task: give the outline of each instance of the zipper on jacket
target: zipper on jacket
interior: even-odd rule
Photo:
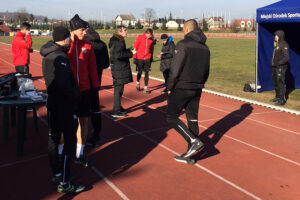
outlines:
[[[148,46],[148,38],[146,38],[146,46],[145,51],[144,60],[145,60]]]
[[[79,66],[78,53],[77,45],[78,41],[76,41],[76,58],[77,64],[76,62],[77,66],[77,77],[78,87],[79,85],[79,81],[80,83],[79,76]]]

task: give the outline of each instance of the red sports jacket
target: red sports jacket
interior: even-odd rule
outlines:
[[[147,60],[151,58],[152,58],[154,47],[153,41],[154,42],[152,38],[147,38],[145,34],[141,35],[139,35],[136,40],[133,46],[133,48],[135,48],[137,52],[138,53],[134,54],[133,58],[136,58],[140,60]]]
[[[75,35],[74,40],[71,44],[70,49],[68,53],[68,55],[73,73],[80,90],[82,92],[91,88],[99,88],[99,84],[97,72],[96,60],[92,47],[88,42],[84,40],[79,40]]]
[[[30,34],[27,35],[25,41],[25,34],[20,31],[19,30],[14,38],[13,37],[12,44],[12,48],[13,62],[14,66],[19,66],[31,64],[30,63],[29,49],[31,48],[32,44],[32,40]]]

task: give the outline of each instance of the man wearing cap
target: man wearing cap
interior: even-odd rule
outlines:
[[[70,167],[71,161],[74,157],[76,145],[76,122],[74,119],[75,111],[80,98],[80,93],[73,75],[67,53],[67,48],[70,43],[70,31],[66,28],[61,26],[55,28],[53,34],[53,41],[50,41],[41,47],[40,54],[44,57],[42,63],[42,69],[45,80],[48,95],[47,102],[48,119],[49,129],[48,152],[51,167],[54,175],[53,176],[52,181],[58,185],[57,192],[70,193],[77,193],[85,190],[84,186],[74,184],[70,182]],[[64,142],[64,149],[61,162],[58,155],[58,146],[61,136],[63,134]]]
[[[75,163],[80,164],[85,167],[89,166],[88,165],[88,161],[83,154],[88,132],[88,117],[90,116],[91,104],[91,90],[99,90],[99,83],[97,73],[96,59],[92,46],[83,38],[86,34],[86,30],[88,27],[88,23],[83,20],[76,14],[73,18],[69,21],[71,30],[71,36],[72,42],[68,54],[70,61],[71,67],[80,90],[81,94],[81,100],[78,108],[77,115],[79,118],[79,126],[77,132],[77,141],[76,156]]]
[[[163,44],[161,52],[157,57],[161,59],[160,68],[160,70],[163,74],[165,81],[166,88],[161,92],[164,94],[168,92],[167,87],[167,82],[169,75],[169,71],[171,66],[171,62],[174,54],[175,46],[173,39],[170,35],[170,38],[167,34],[163,34],[162,33],[161,38]]]

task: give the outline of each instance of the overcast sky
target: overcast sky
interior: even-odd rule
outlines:
[[[3,0],[1,3],[0,12],[6,11],[13,12],[25,8],[30,14],[47,16],[50,20],[51,18],[62,19],[69,19],[76,13],[85,20],[94,19],[100,20],[102,15],[102,20],[110,21],[118,14],[132,14],[137,18],[141,18],[144,12],[145,8],[153,8],[159,18],[160,17],[168,16],[171,11],[174,18],[186,18],[184,19],[195,18],[202,19],[203,13],[207,16],[217,15],[221,16],[221,12],[224,17],[225,11],[226,13],[227,17],[230,11],[231,19],[242,18],[247,18],[255,16],[256,10],[258,8],[279,1],[277,0],[149,0],[147,1],[139,0],[65,0]]]

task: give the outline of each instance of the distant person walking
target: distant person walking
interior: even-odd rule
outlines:
[[[92,48],[95,54],[97,67],[97,71],[99,82],[99,89],[101,86],[102,75],[103,69],[104,69],[108,68],[110,64],[109,61],[108,51],[107,46],[100,38],[99,34],[94,30],[90,27],[89,27],[86,32],[84,39],[92,45]],[[102,123],[100,105],[98,91],[98,89],[93,89],[91,92],[91,120],[93,128],[93,130],[92,135],[86,143],[88,145],[94,147],[99,147],[100,145],[100,134],[102,127]]]
[[[274,102],[276,106],[277,105],[281,106],[285,105],[286,101],[286,93],[285,74],[288,66],[289,54],[289,46],[287,42],[285,40],[285,35],[284,31],[280,30],[279,30],[274,33],[275,37],[273,54],[272,61],[272,79],[275,90],[276,95],[275,98],[271,99],[270,102]]]
[[[30,30],[31,26],[29,23],[25,22],[21,24],[20,31],[17,31],[16,36],[13,38],[12,43],[12,47],[13,63],[15,67],[16,73],[29,74],[30,54],[32,51],[31,46],[32,48],[32,39],[30,34]]]
[[[169,77],[169,73],[171,65],[171,62],[174,55],[175,45],[172,37],[167,35],[168,34],[163,34],[162,33],[161,38],[163,44],[161,52],[157,57],[161,59],[160,68],[160,70],[163,74],[165,81],[166,88],[161,92],[164,94],[168,92],[167,86],[167,82]]]
[[[88,23],[83,20],[76,14],[73,18],[69,21],[71,30],[71,38],[72,40],[69,52],[68,53],[72,70],[80,90],[81,94],[81,100],[78,108],[77,115],[79,118],[79,126],[77,132],[77,143],[76,156],[75,163],[80,164],[86,168],[89,164],[87,159],[84,155],[84,149],[87,138],[88,130],[88,120],[90,116],[91,112],[91,91],[95,91],[99,89],[99,82],[97,72],[97,68],[95,55],[91,45],[84,38],[86,34],[86,30],[88,27]]]
[[[127,36],[127,30],[125,26],[117,26],[114,35],[110,38],[109,45],[110,53],[111,69],[113,81],[114,91],[114,101],[112,117],[125,117],[127,112],[121,105],[121,101],[124,90],[124,85],[133,82],[132,74],[129,60],[133,55],[137,51],[126,48],[125,39]]]
[[[149,94],[150,92],[148,88],[149,74],[151,70],[151,65],[153,58],[153,54],[155,42],[153,36],[153,30],[151,29],[147,29],[143,35],[139,35],[136,40],[133,46],[133,47],[136,51],[136,54],[134,54],[133,58],[137,60],[135,60],[136,66],[136,70],[138,71],[137,78],[137,84],[136,88],[139,92],[141,89],[140,85],[140,81],[143,72],[145,73],[144,82],[144,86],[143,92]]]
[[[198,139],[199,130],[198,127],[198,113],[201,94],[209,75],[210,61],[210,51],[205,43],[207,38],[202,31],[198,28],[198,23],[194,20],[189,20],[184,23],[183,31],[184,33],[184,39],[178,42],[175,49],[175,54],[171,66],[167,89],[169,90],[167,113],[167,122],[188,142],[188,148],[186,153],[180,156],[176,156],[174,160],[181,162],[189,163],[189,157],[193,155],[202,148],[204,144]],[[188,128],[179,118],[183,109],[185,109],[188,126]]]
[[[48,122],[49,128],[48,151],[50,163],[53,173],[52,181],[58,185],[57,191],[65,193],[77,193],[82,191],[86,188],[80,185],[76,185],[70,182],[70,169],[72,159],[74,158],[76,145],[76,128],[75,114],[80,98],[80,92],[75,81],[67,54],[67,49],[70,43],[70,33],[68,29],[60,26],[55,28],[53,34],[53,41],[50,41],[41,47],[40,54],[44,57],[42,63],[42,68],[47,90],[48,97],[47,100]],[[64,139],[63,155],[59,159],[58,149],[58,145],[62,135]]]

